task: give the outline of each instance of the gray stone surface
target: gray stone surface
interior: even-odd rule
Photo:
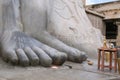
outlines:
[[[63,63],[66,59],[66,58],[71,61],[80,63],[86,59],[85,51],[89,55],[87,56],[95,58],[96,55],[94,53],[98,50],[96,49],[102,45],[102,44],[101,40],[102,36],[99,30],[93,28],[85,12],[85,10],[83,6],[82,1],[78,0],[30,0],[32,1],[26,0],[0,0],[1,2],[0,9],[2,21],[0,22],[4,25],[1,25],[2,31],[1,36],[2,34],[1,40],[2,56],[5,61],[9,61],[17,65],[19,60],[21,62],[20,63],[24,64],[24,62],[28,64],[29,62],[32,66],[33,64],[35,65],[39,64],[39,61],[46,63],[41,65],[49,66],[52,63],[59,64],[59,65]],[[47,57],[43,58],[41,58],[41,54],[40,50],[44,50],[43,51]],[[33,47],[37,47],[37,52],[35,49],[34,51]],[[39,52],[40,57],[36,55],[38,55]],[[52,60],[48,60],[48,58],[50,59]],[[45,43],[42,45],[40,44]]]
[[[1,0],[1,4],[2,3],[0,6],[2,7],[1,11],[2,15],[2,24],[3,22],[2,35],[0,40],[1,46],[2,56],[5,61],[8,62],[8,61],[14,64],[20,64],[24,66],[33,65],[38,65],[40,64],[44,66],[49,66],[52,64],[60,65],[62,64],[68,59],[69,61],[81,63],[83,61],[87,58],[85,52],[78,50],[78,49],[71,46],[69,46],[49,33],[48,32],[47,30],[49,19],[51,16],[51,9],[48,8],[55,8],[49,5],[51,3],[55,3],[50,0],[45,0],[47,1],[41,0],[30,0],[32,1],[26,0]],[[81,2],[80,5],[82,5]],[[50,13],[49,11],[50,9]]]
[[[87,62],[85,62],[81,64],[69,62],[64,63],[63,66],[58,67],[58,69],[54,69],[50,67],[46,68],[40,66],[32,67],[27,67],[23,68],[25,67],[12,66],[9,64],[7,64],[3,62],[0,59],[0,80],[109,80],[111,79],[116,80],[116,78],[119,78],[119,74],[118,73],[114,73],[114,71],[110,72],[109,72],[106,68],[104,72],[97,70],[97,60],[90,60],[94,62],[94,64],[92,65],[88,65]],[[66,65],[72,66],[72,69],[68,68]]]

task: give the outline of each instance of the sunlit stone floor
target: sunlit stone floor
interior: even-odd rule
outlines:
[[[88,65],[86,60],[85,62],[81,64],[69,62],[64,63],[64,65],[57,68],[58,69],[54,68],[56,69],[49,67],[51,68],[45,68],[40,66],[32,67],[25,67],[13,66],[9,64],[4,63],[1,59],[0,62],[0,80],[120,80],[120,77],[117,71],[117,73],[114,73],[114,71],[111,71],[111,72],[107,69],[106,68],[104,72],[103,72],[99,70],[97,70],[97,60],[89,59],[95,63],[92,65]],[[70,65],[70,69],[69,67]]]

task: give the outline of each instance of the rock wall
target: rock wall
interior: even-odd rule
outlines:
[[[92,22],[93,27],[94,27],[100,30],[103,35],[107,34],[105,33],[106,31],[105,22],[103,21],[104,17],[103,15],[102,15],[94,12],[93,14],[93,11],[86,10],[87,15],[90,20],[91,24]]]

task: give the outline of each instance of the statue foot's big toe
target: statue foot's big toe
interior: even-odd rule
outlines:
[[[81,63],[87,59],[87,57],[86,53],[83,52],[78,50],[79,49],[72,48],[68,54],[68,60],[72,61],[73,62]]]

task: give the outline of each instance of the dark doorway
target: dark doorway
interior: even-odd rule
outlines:
[[[111,21],[107,22],[106,23],[106,39],[116,39],[118,34],[118,27],[113,21],[109,22]]]

